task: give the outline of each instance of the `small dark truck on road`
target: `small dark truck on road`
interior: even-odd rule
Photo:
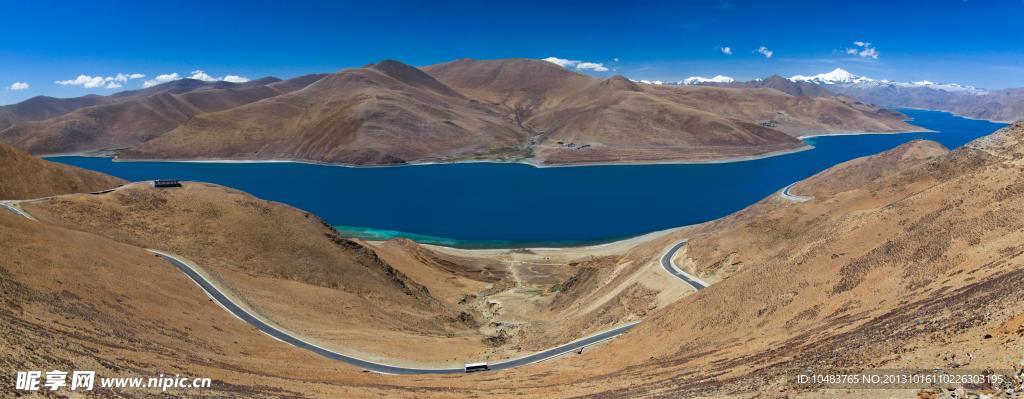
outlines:
[[[162,188],[183,187],[179,180],[173,179],[163,179],[161,180],[153,180],[153,184],[155,188]]]

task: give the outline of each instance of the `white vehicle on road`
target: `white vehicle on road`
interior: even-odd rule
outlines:
[[[465,364],[464,369],[466,373],[469,373],[482,371],[486,371],[490,369],[487,363],[483,362],[479,363],[471,363]]]

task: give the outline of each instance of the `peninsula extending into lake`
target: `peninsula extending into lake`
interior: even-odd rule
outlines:
[[[420,68],[389,60],[328,74],[306,75],[284,81],[270,77],[242,83],[212,82],[184,79],[113,95],[71,99],[35,98],[0,109],[0,141],[39,155],[108,150],[121,159],[212,160],[288,160],[351,165],[384,165],[478,161],[511,161],[547,165],[710,162],[763,157],[806,149],[800,135],[858,132],[900,132],[922,130],[903,121],[907,116],[841,96],[807,83],[771,77],[758,87],[723,87],[696,85],[655,85],[632,81],[621,76],[594,78],[543,60],[519,59],[483,60],[464,59]]]

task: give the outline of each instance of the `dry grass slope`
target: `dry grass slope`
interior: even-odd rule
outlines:
[[[287,159],[367,165],[470,160],[474,159],[517,160],[555,164],[618,162],[697,161],[768,154],[805,147],[795,136],[807,132],[835,132],[861,130],[889,132],[913,129],[898,115],[833,96],[795,96],[773,89],[701,87],[675,88],[640,85],[622,77],[598,79],[578,74],[544,61],[521,59],[482,61],[464,59],[418,69],[393,60],[340,71],[301,90],[219,112],[203,113],[177,128],[121,153],[127,158]],[[762,126],[767,120],[778,120],[779,129]]]
[[[84,102],[88,97],[65,106],[68,112],[51,112],[49,118],[23,118],[5,129],[0,127],[0,141],[10,144],[34,154],[50,154],[113,149],[135,146],[169,131],[199,114],[220,111],[299,89],[315,80],[318,75],[308,75],[281,82],[275,78],[267,78],[240,84],[225,82],[204,82],[187,78],[140,90],[123,92],[91,102]],[[73,98],[60,103],[69,103]]]
[[[623,311],[646,312],[649,318],[623,337],[570,359],[504,372],[471,376],[402,378],[366,375],[293,350],[258,334],[209,303],[183,276],[129,243],[166,245],[211,263],[224,262],[219,271],[242,283],[246,274],[275,273],[272,268],[237,269],[248,252],[226,242],[256,242],[275,252],[276,240],[306,243],[303,253],[336,246],[311,219],[284,205],[240,206],[246,195],[197,183],[191,191],[163,192],[135,186],[101,196],[74,195],[25,206],[44,222],[36,223],[0,213],[0,248],[7,257],[0,271],[1,357],[5,367],[39,369],[58,365],[121,374],[172,372],[213,376],[225,382],[213,391],[223,397],[283,396],[506,397],[747,397],[751,396],[828,397],[890,397],[914,393],[883,391],[832,392],[799,390],[783,382],[792,369],[877,368],[1006,368],[1019,365],[1024,348],[1024,293],[1018,286],[1024,272],[1024,124],[1016,124],[950,153],[930,142],[912,142],[889,152],[840,165],[797,185],[797,193],[814,192],[815,200],[797,204],[771,197],[734,216],[674,234],[692,238],[680,262],[699,276],[721,280],[712,287],[650,311],[652,282],[642,278],[645,262],[680,236],[667,236],[639,245],[623,254],[596,256],[578,264],[552,294],[552,313],[575,308],[594,320]],[[435,276],[428,284],[438,286],[444,272],[484,284],[498,275],[495,265],[484,262],[463,269],[445,262],[461,262],[460,257],[419,252],[395,255],[405,243],[393,243],[386,257],[411,268],[418,257],[432,259],[430,268],[415,273]],[[392,292],[403,291],[382,269],[365,266],[366,279]],[[222,232],[208,232],[197,216],[206,212],[211,219],[242,224]],[[605,298],[610,290],[625,293],[586,310],[575,298]],[[168,233],[180,225],[200,233],[187,238]],[[548,255],[521,253],[518,263],[544,260]],[[111,219],[117,228],[90,220],[92,214]],[[292,295],[288,280],[268,283]],[[62,341],[60,348],[42,347],[39,342]],[[302,283],[304,289],[342,290],[315,285]],[[272,231],[285,232],[278,237],[251,236]],[[225,250],[203,255],[207,244]],[[521,279],[533,265],[514,269]],[[262,224],[289,224],[270,231]],[[439,295],[438,303],[447,303],[450,294]],[[243,214],[266,215],[251,221]],[[839,177],[857,184],[836,184]]]
[[[8,200],[29,199],[62,194],[99,191],[116,187],[124,183],[121,179],[90,171],[51,162],[36,158],[4,144],[0,144],[0,200]]]
[[[1024,295],[1011,282],[1024,276],[1024,247],[1020,246],[1024,205],[1019,194],[1024,186],[1024,125],[1018,124],[950,153],[928,141],[909,143],[890,152],[840,165],[802,183],[802,190],[816,193],[813,201],[797,204],[770,198],[738,215],[706,226],[690,242],[687,262],[696,273],[724,279],[709,289],[671,305],[590,359],[603,370],[584,373],[604,381],[626,381],[630,384],[592,382],[581,389],[611,390],[604,395],[616,397],[740,394],[753,391],[806,395],[831,394],[799,391],[784,382],[788,370],[830,370],[838,368],[939,368],[960,367],[1005,369],[1017,365],[1024,342],[1014,323],[1024,315]],[[858,172],[868,177],[855,185],[836,184],[825,176],[853,178]],[[885,397],[893,392],[876,392],[863,395]]]

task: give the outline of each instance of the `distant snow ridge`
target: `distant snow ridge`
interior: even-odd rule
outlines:
[[[837,68],[830,72],[811,76],[799,75],[792,76],[790,80],[796,82],[807,82],[826,85],[840,85],[861,87],[892,86],[910,88],[917,87],[943,91],[981,95],[987,94],[987,91],[970,86],[961,85],[954,83],[937,83],[925,80],[914,82],[895,82],[887,80],[878,80],[853,74],[841,68]]]
[[[706,83],[730,83],[735,81],[733,78],[722,75],[717,75],[712,78],[708,78],[697,76],[690,77],[676,82],[667,82],[659,80],[631,80],[639,83],[655,85],[692,85]]]
[[[936,83],[925,80],[921,81],[915,82],[909,84],[905,83],[894,83],[900,85],[923,87],[927,87],[932,89],[941,90],[952,92],[964,92],[974,94],[988,94],[985,90],[976,88],[972,86],[966,86],[954,83]]]
[[[721,75],[717,75],[712,78],[708,78],[697,76],[689,77],[679,82],[679,84],[691,85],[695,84],[706,83],[731,83],[736,80],[727,76]]]
[[[822,84],[852,84],[874,82],[876,80],[869,78],[855,75],[841,68],[837,68],[833,71],[812,76],[796,75],[790,78],[791,81],[798,82],[808,82]]]

